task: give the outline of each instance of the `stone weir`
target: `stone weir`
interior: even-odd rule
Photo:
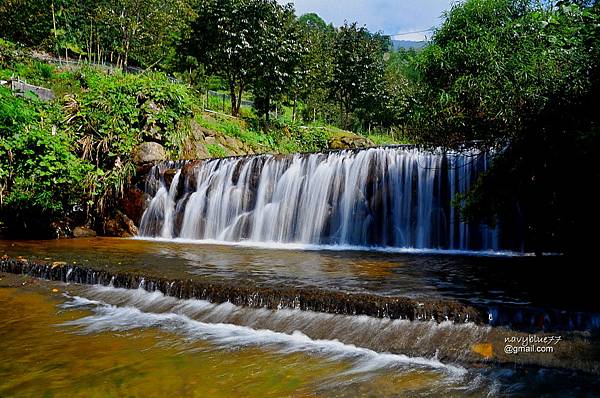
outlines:
[[[342,151],[314,154],[298,154],[286,156],[260,155],[190,162],[167,162],[156,165],[147,173],[143,193],[145,199],[143,215],[136,214],[133,219],[139,223],[139,236],[167,239],[268,242],[319,245],[429,249],[472,251],[525,251],[525,247],[511,220],[497,220],[495,229],[478,221],[464,219],[453,204],[457,196],[465,194],[489,167],[494,154],[475,150],[452,152],[403,146],[352,151]]]
[[[82,284],[112,286],[116,288],[135,289],[141,288],[149,292],[159,291],[167,296],[183,299],[196,299],[218,304],[229,302],[240,307],[276,309],[293,309],[341,315],[364,315],[377,318],[404,319],[415,321],[451,321],[455,323],[472,322],[476,324],[484,324],[488,316],[481,311],[453,300],[416,300],[404,297],[391,297],[368,294],[352,294],[308,288],[270,287],[258,287],[247,283],[239,284],[227,281],[218,282],[201,279],[170,279],[139,274],[131,272],[113,272],[103,269],[21,258],[13,258],[3,257],[0,261],[0,272],[26,275],[47,280]]]

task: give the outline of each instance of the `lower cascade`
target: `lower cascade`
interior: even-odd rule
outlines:
[[[501,244],[501,225],[494,229],[482,224],[462,222],[458,211],[452,203],[457,194],[467,192],[479,175],[490,167],[490,153],[473,150],[457,152],[428,151],[415,148],[399,147],[285,156],[263,155],[192,162],[169,162],[155,166],[147,176],[146,191],[151,200],[142,217],[140,231],[141,237],[238,242],[292,243],[296,244],[427,249],[496,251],[514,249]]]

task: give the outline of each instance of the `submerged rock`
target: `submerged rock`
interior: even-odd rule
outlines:
[[[78,226],[73,229],[73,237],[76,238],[81,238],[94,237],[97,235],[96,231],[90,228],[83,226]]]
[[[471,322],[482,324],[487,320],[481,311],[453,300],[416,300],[405,297],[391,297],[368,294],[350,294],[337,291],[323,290],[312,288],[295,288],[283,286],[266,287],[232,281],[216,281],[202,278],[173,280],[149,275],[141,275],[134,272],[112,272],[106,269],[77,266],[78,265],[53,267],[51,263],[25,259],[17,260],[4,257],[0,262],[0,271],[28,275],[34,277],[58,281],[90,284],[111,285],[116,288],[136,289],[142,288],[150,292],[159,291],[168,296],[183,299],[197,299],[219,304],[228,302],[237,306],[275,310],[284,308],[343,315],[365,315],[377,318],[400,319],[419,321],[451,321],[457,323]]]

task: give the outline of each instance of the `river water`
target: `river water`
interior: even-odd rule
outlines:
[[[0,255],[32,257],[69,266],[82,265],[93,268],[186,280],[210,279],[235,285],[255,285],[263,288],[304,287],[326,292],[362,293],[423,299],[456,300],[491,313],[490,324],[409,321],[284,309],[276,310],[245,308],[226,303],[218,304],[200,300],[183,300],[144,290],[50,282],[21,276],[0,273],[0,396],[180,396],[243,397],[470,396],[573,396],[600,394],[598,358],[596,303],[589,303],[587,286],[571,290],[560,256],[542,260],[525,257],[491,257],[370,252],[282,250],[125,239],[88,239],[64,241],[1,241]],[[554,354],[507,356],[501,352],[504,338],[528,336],[562,336]],[[546,323],[536,323],[539,314],[545,314]],[[556,295],[558,288],[569,294]]]

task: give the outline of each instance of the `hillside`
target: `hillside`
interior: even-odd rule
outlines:
[[[172,159],[201,159],[263,153],[279,154],[326,151],[332,149],[359,148],[394,142],[389,137],[375,135],[368,137],[317,123],[306,125],[291,122],[284,111],[268,123],[257,117],[252,109],[243,108],[240,117],[233,117],[208,108],[199,92],[160,73],[127,74],[115,69],[72,63],[57,65],[40,61],[24,50],[3,41],[0,75],[3,85],[0,89],[0,129],[2,136],[0,143],[0,195],[5,223],[12,225],[12,232],[17,233],[34,228],[43,236],[70,235],[72,225],[84,224],[105,234],[120,234],[119,228],[114,227],[120,201],[128,186],[139,178],[142,163]],[[46,101],[41,101],[35,93],[47,92]],[[127,221],[117,223],[124,227]]]
[[[400,49],[408,50],[412,49],[416,50],[420,50],[426,46],[428,42],[426,41],[420,41],[400,40],[392,40],[392,48],[396,51]]]

